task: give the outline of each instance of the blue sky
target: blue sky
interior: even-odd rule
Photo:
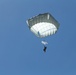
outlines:
[[[76,75],[76,1],[74,0],[37,0],[0,0],[0,75]],[[28,28],[27,23],[26,25],[26,20],[31,17],[37,15],[41,13],[46,13],[44,12],[48,12],[52,14],[57,20],[60,24],[60,27],[57,33],[57,34],[50,36],[46,38],[41,39],[35,36]],[[40,41],[45,39],[50,44],[46,45],[48,46],[47,51],[45,54],[43,51],[43,46]]]

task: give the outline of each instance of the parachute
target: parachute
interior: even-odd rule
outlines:
[[[43,38],[47,36],[50,36],[56,33],[59,27],[59,24],[55,18],[49,13],[42,13],[44,14],[40,14],[36,16],[31,18],[26,21],[28,26],[31,31],[32,32],[38,37]]]
[[[37,37],[42,38],[53,35],[54,34],[58,31],[59,27],[59,24],[57,20],[49,13],[42,13],[44,14],[40,14],[31,18],[26,21],[29,28],[31,32],[33,32]],[[41,41],[41,42],[44,46],[43,52],[44,51],[45,53],[47,48],[46,45],[49,44],[45,41]]]

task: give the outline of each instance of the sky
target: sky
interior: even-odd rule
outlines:
[[[0,75],[76,75],[76,0],[0,0]],[[39,38],[34,35],[29,29],[27,25],[26,20],[34,16],[40,14],[45,13],[48,12],[60,23],[60,26],[58,31],[55,35],[49,36],[45,38]],[[41,43],[42,40],[46,40],[48,42],[47,49],[46,53],[43,52],[43,46]]]

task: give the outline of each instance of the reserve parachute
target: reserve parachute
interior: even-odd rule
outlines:
[[[47,36],[50,36],[56,33],[59,27],[59,24],[57,20],[49,13],[42,13],[44,14],[40,14],[31,18],[26,21],[28,26],[31,31],[32,32],[38,37],[43,38]]]

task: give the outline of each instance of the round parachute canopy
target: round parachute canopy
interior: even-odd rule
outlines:
[[[52,15],[48,13],[43,13],[45,14],[40,14],[36,16],[31,18],[26,21],[30,30],[38,37],[42,38],[48,36],[52,35],[56,33],[59,27],[59,23],[57,21]]]

